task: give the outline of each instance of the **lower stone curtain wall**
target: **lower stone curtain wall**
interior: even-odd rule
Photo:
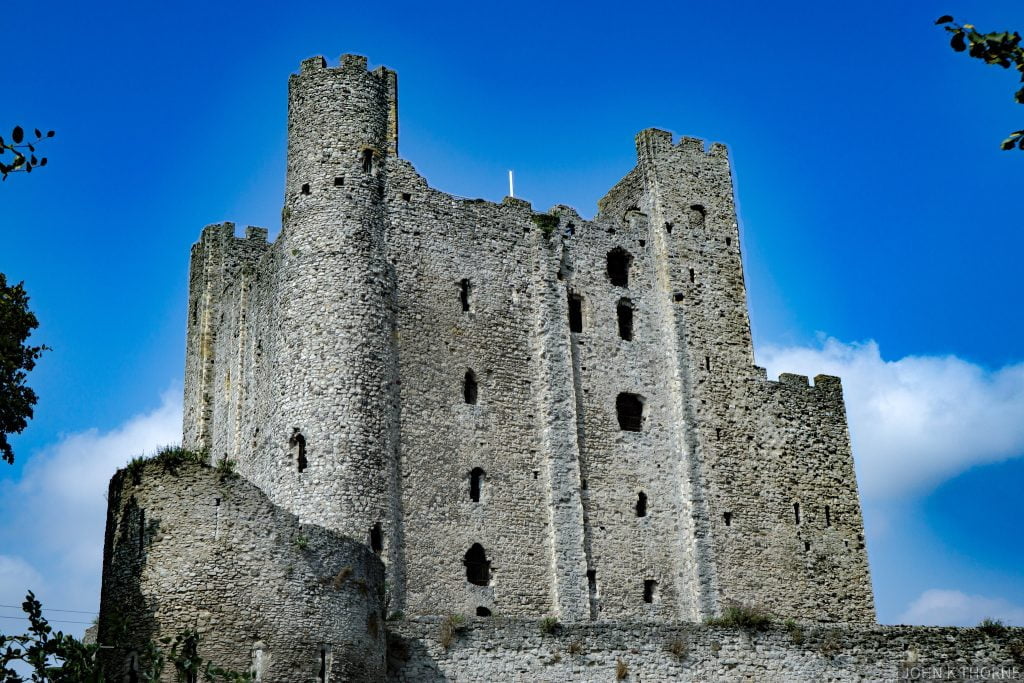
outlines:
[[[1024,680],[1024,629],[1014,627],[994,636],[973,628],[887,626],[854,627],[782,624],[760,631],[687,624],[678,626],[593,624],[556,626],[534,621],[490,619],[455,620],[438,617],[389,622],[388,681],[739,681],[788,683],[798,681]]]

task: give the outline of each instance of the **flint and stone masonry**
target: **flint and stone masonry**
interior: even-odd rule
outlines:
[[[346,54],[335,68],[316,56],[289,79],[288,160],[281,234],[270,244],[263,228],[248,227],[240,238],[231,222],[206,227],[191,253],[183,446],[207,453],[210,465],[232,460],[241,479],[224,482],[212,466],[177,476],[147,467],[138,481],[121,474],[112,482],[103,592],[104,613],[120,603],[154,634],[197,625],[211,635],[210,653],[271,680],[379,680],[384,674],[383,619],[461,614],[503,643],[486,657],[453,660],[433,643],[413,647],[412,670],[391,672],[399,680],[474,676],[459,668],[478,660],[482,680],[496,658],[522,656],[506,639],[509,620],[521,624],[547,616],[578,627],[589,648],[679,624],[703,622],[733,603],[760,607],[778,618],[837,628],[869,627],[876,618],[840,379],[786,375],[773,382],[754,363],[730,164],[725,147],[648,128],[636,135],[637,165],[601,199],[592,221],[563,205],[538,214],[526,201],[508,197],[499,204],[453,196],[432,188],[398,152],[397,76],[383,67],[368,71],[365,58]],[[317,541],[312,551],[295,546],[298,531]],[[136,516],[157,530],[131,531]],[[563,664],[550,680],[575,678]],[[403,638],[428,638],[410,626]],[[348,571],[359,581],[330,579]],[[781,667],[798,679],[803,669]]]

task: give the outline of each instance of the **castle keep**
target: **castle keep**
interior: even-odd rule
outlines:
[[[754,363],[731,174],[726,147],[649,128],[636,136],[637,164],[604,196],[592,221],[563,205],[539,214],[525,201],[508,197],[500,204],[457,197],[432,188],[399,153],[396,73],[346,54],[337,68],[313,57],[289,81],[288,160],[281,234],[269,245],[265,229],[249,227],[241,238],[230,223],[207,226],[191,251],[183,446],[208,453],[211,465],[232,460],[239,478],[186,464],[171,473],[152,464],[112,481],[102,610],[119,603],[158,633],[201,624],[214,655],[267,681],[421,679],[442,675],[437,643],[415,630],[440,615],[460,614],[511,630],[549,615],[593,645],[632,627],[639,643],[679,624],[701,622],[737,602],[811,624],[871,625],[875,614],[840,379],[787,375],[771,381]],[[385,619],[397,617],[417,664],[387,675]]]

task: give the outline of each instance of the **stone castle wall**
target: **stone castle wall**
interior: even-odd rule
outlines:
[[[725,148],[651,129],[637,136],[638,165],[603,198],[593,221],[561,206],[540,217],[522,200],[465,200],[433,189],[397,152],[397,78],[385,68],[367,72],[364,58],[346,57],[337,69],[309,59],[290,83],[288,177],[282,233],[272,246],[257,228],[236,239],[229,224],[208,227],[193,250],[186,376],[185,444],[209,448],[211,460],[228,459],[276,504],[309,521],[365,542],[387,563],[390,608],[411,614],[474,613],[527,617],[551,613],[563,620],[700,621],[732,601],[760,605],[777,614],[826,622],[871,622],[875,617],[840,382],[834,378],[768,380],[754,365],[731,173]],[[486,586],[469,581],[465,557],[478,544],[487,561]],[[618,408],[624,397],[642,406],[638,430],[623,429]]]
[[[439,619],[389,623],[389,681],[498,681],[523,682],[590,681],[703,681],[776,683],[929,680],[1021,680],[1024,676],[1024,629],[1011,629],[993,637],[976,629],[896,626],[820,627],[809,624],[777,625],[764,632],[694,625],[609,623],[561,625],[551,634],[543,633],[536,621],[473,620],[458,632],[447,648],[441,644]]]
[[[116,650],[103,650],[109,680],[125,680],[135,657],[144,656],[146,643],[196,628],[201,637],[200,654],[217,665],[238,671],[256,673],[261,681],[312,681],[324,671],[335,680],[382,680],[386,653],[383,568],[378,558],[363,544],[317,526],[301,523],[294,515],[274,506],[258,488],[236,476],[225,476],[213,468],[187,462],[171,468],[159,459],[117,472],[110,485],[98,643],[117,643]],[[175,681],[173,667],[167,664],[162,681]]]

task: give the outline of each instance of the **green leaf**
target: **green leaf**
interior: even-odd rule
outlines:
[[[950,42],[951,47],[958,52],[962,52],[966,50],[965,37],[963,31],[957,31],[954,35]]]
[[[15,127],[12,131],[12,139],[15,144],[19,144],[22,142],[24,135],[23,129],[19,126],[15,126]]]
[[[955,20],[951,15],[944,15],[935,20],[935,25],[940,25],[952,22]]]
[[[53,130],[49,130],[46,135],[46,137],[52,137],[55,135],[55,131]]]

